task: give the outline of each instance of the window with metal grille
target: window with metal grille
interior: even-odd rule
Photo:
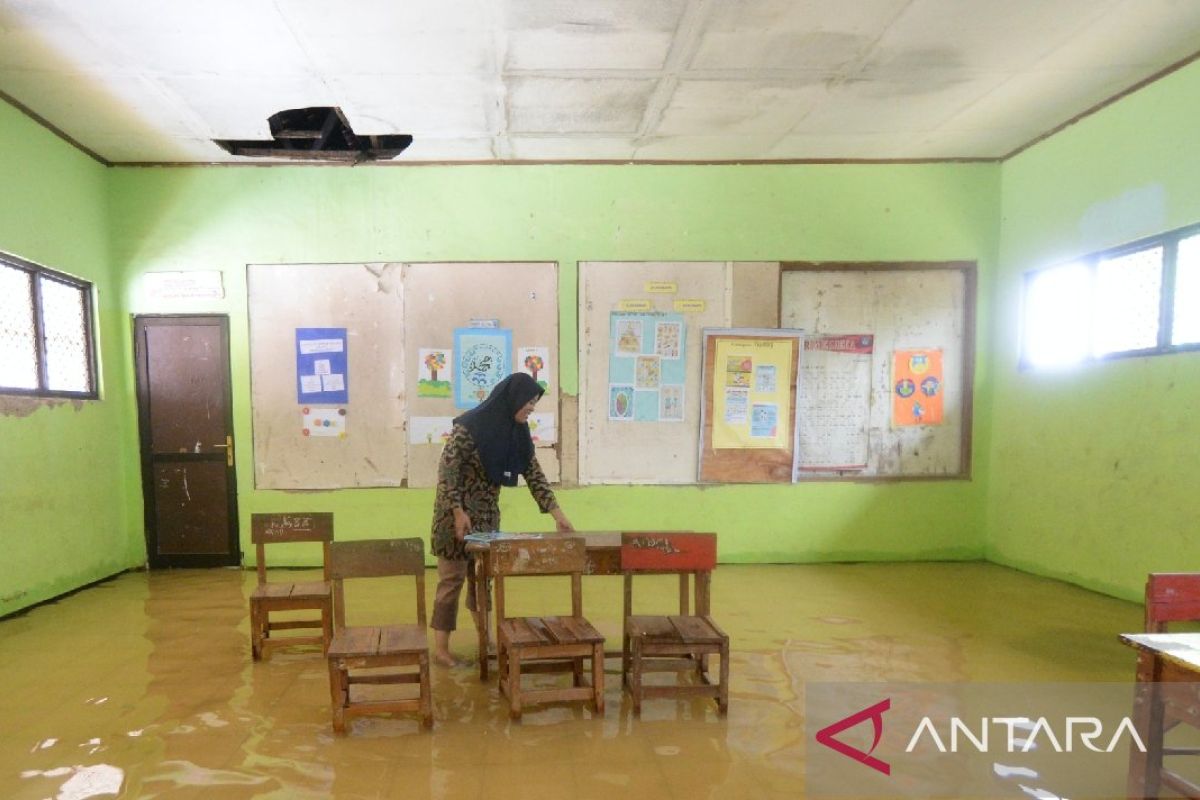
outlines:
[[[1114,356],[1153,355],[1200,348],[1200,226],[1193,226],[1025,274],[1021,360],[1022,367],[1054,367]]]
[[[10,256],[0,255],[0,393],[47,396],[96,397],[95,357],[90,283],[57,272]]]

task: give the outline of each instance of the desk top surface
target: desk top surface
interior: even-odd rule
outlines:
[[[541,538],[579,537],[584,539],[586,548],[590,551],[609,549],[619,550],[621,545],[621,531],[577,531],[572,533],[540,532],[504,532],[512,534],[512,538],[507,541],[519,541],[522,539]],[[490,542],[467,541],[465,548],[468,552],[487,552],[490,547]],[[506,540],[501,537],[500,541]]]
[[[1200,633],[1130,633],[1118,635],[1122,642],[1143,652],[1164,658],[1186,668],[1200,672]]]

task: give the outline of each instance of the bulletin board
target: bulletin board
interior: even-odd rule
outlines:
[[[408,263],[401,266],[404,289],[403,326],[403,371],[409,433],[404,444],[408,455],[408,486],[435,487],[443,441],[452,427],[452,419],[465,411],[462,400],[472,403],[473,388],[485,397],[489,379],[484,370],[467,373],[481,382],[475,386],[454,371],[464,366],[463,353],[455,351],[455,343],[487,353],[509,350],[511,371],[526,371],[544,386],[545,392],[530,420],[538,460],[551,483],[559,480],[560,407],[557,264],[553,262],[456,262],[448,263]]]
[[[799,479],[969,478],[974,354],[976,271],[974,262],[861,263],[845,264],[782,262],[780,284],[780,325],[806,331],[806,347],[797,422],[801,433]]]
[[[798,442],[796,414],[804,336],[801,330],[728,328],[704,330],[703,335],[703,368],[698,481],[702,482],[743,483],[791,483],[796,477]]]
[[[740,274],[730,262],[654,262],[580,262],[579,267],[580,412],[579,425],[579,478],[581,483],[679,484],[695,482],[700,418],[701,336],[702,328],[728,326],[735,274]]]
[[[360,263],[356,264],[256,264],[247,266],[247,286],[254,455],[255,488],[289,490],[400,486],[406,475],[403,333],[404,296],[400,264]]]

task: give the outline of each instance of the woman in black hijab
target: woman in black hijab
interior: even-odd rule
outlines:
[[[499,492],[502,486],[517,486],[517,476],[523,476],[541,511],[553,515],[558,532],[570,532],[575,530],[561,510],[537,461],[527,421],[544,390],[527,373],[515,373],[497,384],[483,403],[455,419],[453,431],[440,459],[431,539],[433,552],[438,558],[438,584],[431,621],[435,634],[434,662],[448,667],[457,663],[449,650],[449,635],[456,627],[459,596],[471,566],[462,541],[467,533],[500,530]],[[478,609],[473,582],[468,585],[467,605],[480,625],[479,614],[487,608]]]

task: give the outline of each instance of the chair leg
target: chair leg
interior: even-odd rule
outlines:
[[[345,733],[345,708],[347,704],[347,697],[348,685],[346,673],[335,660],[330,660],[328,665],[329,670],[332,712],[332,723],[334,731],[340,733]]]
[[[520,648],[507,652],[508,664],[507,679],[510,704],[510,719],[519,720],[522,714],[520,672]]]
[[[252,603],[250,609],[250,618],[252,657],[253,661],[259,661],[262,657],[262,634],[260,617],[262,612],[257,603]]]
[[[583,675],[584,671],[583,665],[584,659],[582,658],[577,658],[572,660],[572,667],[573,687],[580,687],[584,685]]]
[[[333,634],[332,606],[330,601],[323,606],[321,610],[322,638],[323,638],[322,649],[323,654],[327,654],[328,650]]]
[[[729,662],[730,654],[729,644],[728,640],[724,640],[721,645],[720,654],[720,666],[718,696],[718,711],[720,715],[725,715],[728,710],[729,676],[730,666]]]
[[[628,676],[630,664],[630,638],[626,630],[624,631],[622,639],[621,683],[623,690],[628,684]]]
[[[603,641],[594,645],[592,657],[592,675],[594,706],[597,715],[604,715],[604,658]]]
[[[419,665],[420,687],[420,708],[423,727],[431,730],[433,726],[433,718],[431,696],[431,687],[429,658],[427,653],[423,653],[420,657]]]
[[[632,652],[630,675],[630,688],[633,701],[634,716],[640,716],[642,701],[642,668],[643,664],[642,651],[642,638],[634,637],[631,642]]]

